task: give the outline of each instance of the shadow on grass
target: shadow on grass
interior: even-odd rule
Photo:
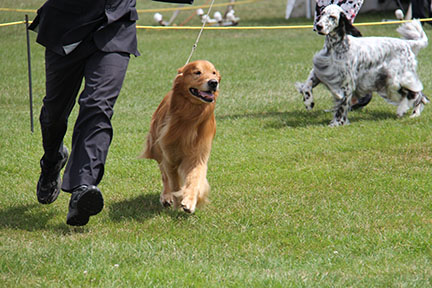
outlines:
[[[327,126],[333,118],[333,112],[328,112],[321,110],[305,111],[270,112],[256,113],[252,113],[228,115],[222,115],[216,119],[223,121],[225,120],[248,119],[262,119],[270,121],[264,125],[267,128],[282,128],[286,127],[299,128],[313,126]],[[385,111],[379,111],[361,110],[359,111],[355,111],[349,112],[348,117],[351,123],[354,123],[360,121],[380,121],[388,119],[397,119],[396,113]]]
[[[58,216],[56,209],[46,209],[46,206],[38,203],[26,204],[0,209],[0,229],[14,229],[27,231],[31,232],[44,230],[49,231],[56,232],[62,235],[67,235],[81,233],[87,233],[89,230],[88,226],[76,227],[69,226],[65,223],[66,219],[67,209],[65,209],[63,223],[54,224],[50,221]],[[191,215],[180,211],[167,208],[163,208],[159,201],[159,194],[149,194],[147,195],[141,195],[136,198],[128,199],[108,205],[108,213],[111,220],[115,222],[127,221],[131,219],[138,221],[144,221],[160,214],[168,215],[174,219],[186,219]]]
[[[190,215],[183,212],[177,211],[169,208],[165,208],[160,204],[159,199],[159,194],[146,194],[131,199],[127,199],[119,202],[113,203],[109,206],[109,216],[114,222],[126,221],[130,219],[133,219],[137,221],[144,221],[153,217],[160,214],[166,214],[173,218],[177,219],[181,219],[189,217]]]
[[[35,209],[41,205],[37,204],[29,204],[23,205],[10,207],[0,210],[0,228],[9,228],[25,230],[30,231],[40,230],[45,228],[48,221],[54,217],[54,211],[47,211],[44,213],[35,213]]]
[[[10,207],[0,210],[0,229],[14,229],[28,231],[30,232],[44,230],[57,232],[64,235],[76,233],[82,233],[87,231],[87,229],[83,227],[70,227],[64,223],[53,225],[49,223],[57,214],[54,209],[45,209],[45,206],[37,203],[29,204]],[[64,217],[66,220],[66,211]]]

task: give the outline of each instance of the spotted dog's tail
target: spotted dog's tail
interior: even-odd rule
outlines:
[[[411,48],[416,55],[417,55],[420,50],[428,46],[428,39],[425,33],[419,20],[415,19],[410,22],[405,23],[400,26],[397,30],[397,31],[401,36],[404,39],[410,44]]]

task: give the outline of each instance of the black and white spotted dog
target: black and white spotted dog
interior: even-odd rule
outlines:
[[[403,116],[410,108],[414,108],[411,117],[419,116],[428,100],[422,93],[423,86],[416,72],[416,54],[428,45],[428,39],[422,28],[421,23],[417,20],[402,24],[397,30],[403,39],[384,37],[353,37],[346,32],[352,29],[352,25],[338,5],[330,5],[323,10],[321,18],[316,27],[318,33],[326,36],[324,47],[313,58],[314,67],[305,83],[296,83],[297,88],[303,95],[304,103],[307,109],[312,109],[314,102],[312,92],[312,88],[323,82],[333,95],[336,103],[334,117],[329,126],[337,126],[344,125],[349,123],[347,116],[352,97],[360,98],[369,93],[376,92],[390,103],[398,106],[396,115]]]

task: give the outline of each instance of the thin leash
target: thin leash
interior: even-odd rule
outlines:
[[[204,21],[195,43],[192,47],[192,50],[188,59],[187,60],[185,65],[187,65],[190,61],[194,53],[197,48],[200,38],[203,32],[204,28],[207,23],[208,20],[210,16],[209,16],[213,6],[215,0],[212,0],[211,5],[210,3],[209,9],[207,13],[207,17],[205,17]]]

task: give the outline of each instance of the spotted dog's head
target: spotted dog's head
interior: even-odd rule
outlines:
[[[341,7],[337,5],[333,4],[328,6],[323,10],[319,20],[316,25],[316,29],[319,34],[324,35],[328,35],[336,33],[341,36],[347,34],[357,37],[361,36],[361,33],[352,25],[350,20],[349,20]]]

